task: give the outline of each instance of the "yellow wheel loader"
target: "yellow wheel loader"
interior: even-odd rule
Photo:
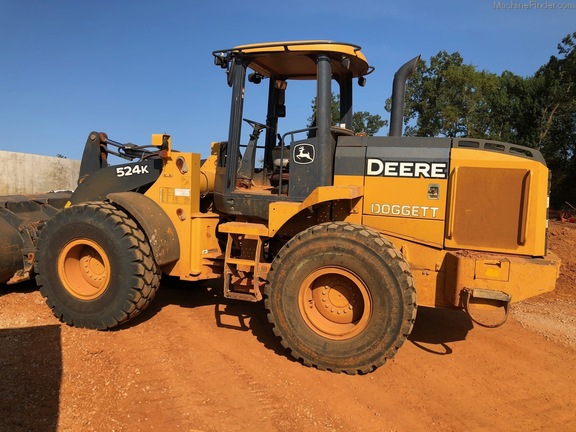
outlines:
[[[58,318],[69,325],[105,330],[122,324],[145,309],[157,292],[162,274],[189,281],[222,278],[225,298],[263,302],[275,334],[296,359],[320,369],[352,374],[368,373],[395,355],[411,332],[418,306],[466,309],[477,322],[488,326],[502,324],[510,303],[553,290],[559,269],[560,260],[546,249],[549,172],[539,151],[507,143],[467,138],[402,137],[405,80],[415,69],[418,57],[401,66],[394,78],[390,134],[386,137],[358,135],[351,130],[354,80],[362,87],[373,70],[358,45],[328,41],[297,41],[246,45],[213,52],[214,64],[222,69],[232,92],[229,129],[225,140],[212,143],[210,156],[204,160],[197,154],[175,151],[169,135],[153,135],[150,146],[118,143],[99,131],[89,134],[81,164],[79,184],[73,193],[29,199],[4,198],[0,215],[5,246],[0,257],[2,282],[16,282],[34,274],[43,296]],[[313,89],[304,102],[317,98],[314,126],[289,126],[288,101],[303,101],[302,89]],[[266,101],[257,120],[245,119],[253,89],[263,89]],[[339,95],[340,119],[333,125],[332,94]],[[483,308],[501,313],[496,322],[482,319]],[[119,164],[109,164],[111,155],[124,160]]]

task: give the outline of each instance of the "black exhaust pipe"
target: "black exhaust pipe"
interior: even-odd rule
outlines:
[[[418,56],[407,62],[398,69],[394,76],[392,95],[389,136],[402,136],[402,128],[405,100],[406,80],[413,74],[420,59],[420,54]]]

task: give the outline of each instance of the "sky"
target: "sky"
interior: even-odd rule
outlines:
[[[490,0],[369,0],[351,1],[331,0],[249,1],[227,0],[97,0],[0,0],[0,150],[80,159],[89,131],[105,131],[114,141],[148,144],[152,133],[169,133],[172,137],[173,148],[208,156],[211,142],[227,140],[231,92],[222,69],[214,66],[212,52],[248,43],[312,39],[332,40],[360,45],[370,64],[375,67],[364,88],[355,87],[354,110],[389,117],[384,109],[385,99],[391,95],[391,85],[394,73],[403,63],[419,54],[426,60],[440,51],[459,52],[467,63],[496,74],[507,70],[522,76],[531,76],[555,54],[562,38],[576,30],[576,0],[545,1],[515,0],[498,1]],[[287,89],[287,110],[286,131],[306,127],[313,95],[303,90],[295,91],[289,98]],[[266,108],[256,99],[250,100],[247,89],[245,115],[264,124]],[[387,127],[378,134],[387,135]]]

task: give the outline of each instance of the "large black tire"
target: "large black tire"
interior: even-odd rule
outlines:
[[[103,330],[115,327],[138,315],[154,298],[160,283],[160,273],[154,260],[152,252],[144,233],[126,213],[107,203],[101,202],[91,202],[73,206],[62,211],[49,220],[41,231],[35,265],[37,275],[36,280],[47,303],[60,320],[70,325]]]
[[[380,234],[364,227],[343,222],[330,222],[309,228],[292,238],[280,251],[273,261],[265,290],[265,304],[274,333],[281,339],[282,345],[290,350],[291,355],[305,364],[323,370],[353,374],[370,372],[395,355],[410,333],[416,316],[416,293],[409,267],[398,250]]]

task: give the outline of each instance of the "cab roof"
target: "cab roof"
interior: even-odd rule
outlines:
[[[233,48],[214,52],[214,56],[242,57],[248,61],[248,67],[263,76],[284,79],[315,79],[317,72],[316,57],[320,54],[328,56],[332,61],[333,74],[338,75],[349,73],[354,77],[360,77],[370,73],[375,69],[368,64],[360,46],[348,43],[337,42],[326,40],[306,40],[304,41],[270,42],[237,46]]]

